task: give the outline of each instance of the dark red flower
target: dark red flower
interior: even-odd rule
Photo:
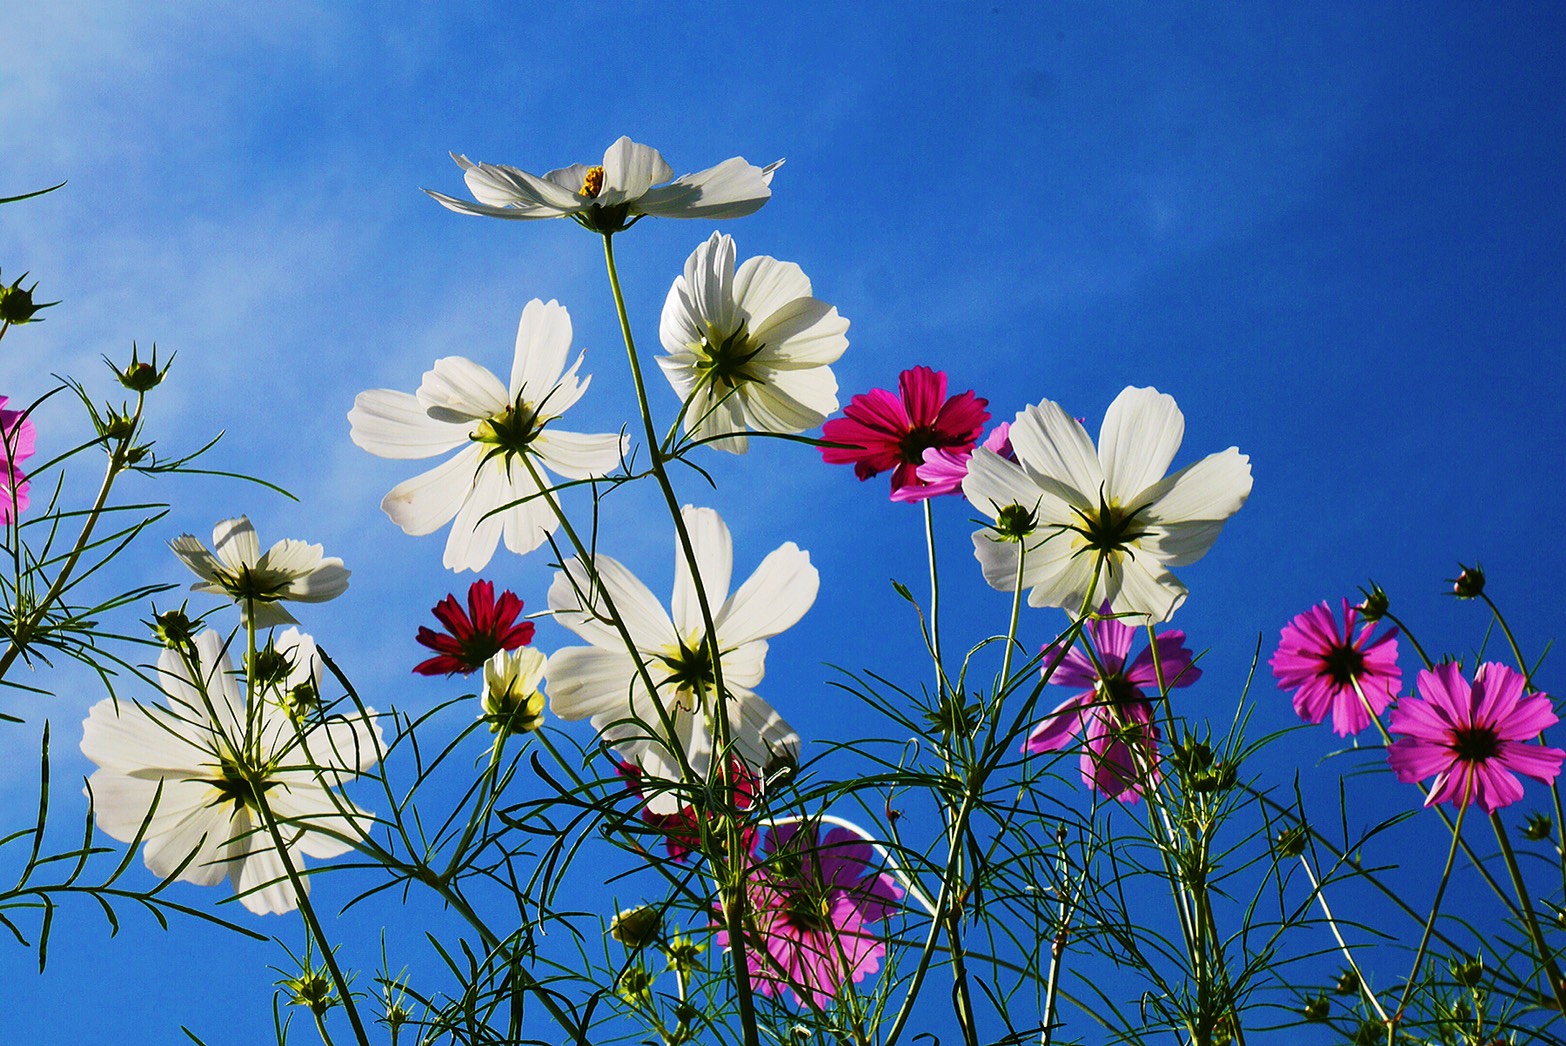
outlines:
[[[645,807],[641,813],[642,822],[665,834],[665,849],[673,860],[683,860],[691,853],[701,851],[701,834],[697,811],[694,806],[686,805],[678,813],[658,814]],[[734,807],[741,812],[749,810],[754,806],[760,783],[755,773],[736,757],[729,762],[735,798]],[[642,768],[627,762],[618,762],[616,767],[628,790],[639,797],[643,795],[641,787]],[[747,852],[754,850],[757,837],[756,827],[749,823],[742,826],[742,842]],[[716,830],[721,824],[717,810],[707,814],[710,830]]]
[[[853,396],[842,417],[831,419],[823,427],[824,439],[851,446],[820,448],[826,464],[853,464],[861,481],[893,468],[891,497],[895,501],[918,501],[938,493],[953,493],[949,487],[933,487],[917,475],[927,449],[939,449],[970,453],[989,417],[986,399],[976,397],[971,390],[948,398],[946,373],[921,366],[903,371],[899,377],[899,396],[881,388]]]
[[[446,634],[421,625],[418,631],[417,642],[437,652],[436,656],[422,662],[413,668],[414,673],[429,675],[469,674],[481,668],[499,650],[512,650],[530,643],[536,627],[531,621],[516,621],[523,607],[523,601],[507,589],[496,601],[493,585],[489,580],[478,580],[471,584],[468,594],[468,608],[466,614],[453,595],[449,595],[432,608],[432,612],[446,629]]]

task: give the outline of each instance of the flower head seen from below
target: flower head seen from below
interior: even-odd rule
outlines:
[[[246,908],[257,913],[283,913],[298,904],[263,810],[263,802],[297,872],[303,857],[325,859],[344,854],[370,819],[338,791],[347,780],[370,769],[379,760],[384,744],[372,713],[295,718],[285,697],[317,673],[313,641],[289,628],[266,650],[287,667],[257,686],[259,700],[250,707],[218,633],[205,630],[183,651],[163,650],[157,667],[165,703],[148,705],[108,697],[92,707],[83,725],[82,752],[99,767],[87,781],[98,828],[121,842],[145,839],[144,861],[153,874],[210,886],[228,877]]]
[[[962,455],[971,452],[989,415],[986,400],[969,391],[948,397],[946,373],[918,365],[899,374],[899,394],[881,388],[853,396],[842,417],[829,420],[823,427],[824,439],[846,446],[820,448],[827,464],[853,464],[857,478],[864,480],[892,469],[891,498],[895,501],[918,501],[953,489],[942,489],[923,480],[918,473],[932,447]]]
[[[434,191],[424,190],[446,208],[460,213],[523,220],[569,217],[590,230],[608,234],[624,229],[644,216],[714,220],[742,217],[759,209],[770,197],[770,181],[781,160],[762,168],[735,156],[709,169],[670,180],[674,172],[657,150],[622,137],[609,147],[599,165],[576,164],[538,176],[509,166],[472,162],[462,155],[453,154],[477,203],[457,199]]]
[[[659,335],[668,354],[659,358],[660,367],[683,403],[685,430],[692,439],[728,436],[713,443],[717,448],[740,454],[747,449],[746,431],[794,434],[819,426],[838,406],[836,379],[829,366],[846,351],[848,322],[833,307],[813,297],[810,281],[796,264],[764,256],[748,259],[736,268],[735,242],[728,236],[716,233],[689,256],[683,273],[672,285],[662,312]]]
[[[1020,555],[1029,605],[1061,607],[1075,614],[1090,595],[1113,604],[1118,612],[1145,615],[1154,621],[1167,621],[1186,598],[1187,589],[1167,568],[1193,563],[1207,553],[1226,521],[1246,502],[1252,483],[1249,459],[1234,447],[1211,455],[1171,475],[1165,475],[1184,437],[1184,418],[1173,398],[1150,388],[1126,388],[1106,411],[1097,449],[1082,424],[1048,399],[1018,414],[1009,431],[1016,462],[981,447],[973,452],[962,488],[970,503],[997,523],[972,535],[976,554],[988,584],[1004,592],[1016,589]]]
[[[30,495],[26,474],[17,466],[35,453],[36,431],[33,422],[25,416],[26,412],[4,409],[9,397],[0,396],[0,525],[14,522],[29,505]]]
[[[960,493],[974,446],[956,448],[932,447],[924,451],[924,463],[917,468],[917,476],[924,485],[923,490],[926,496],[933,496]],[[1010,423],[1002,422],[995,427],[981,445],[1011,462],[1017,461],[1009,437]]]
[[[493,733],[525,733],[538,730],[543,722],[546,698],[542,690],[547,658],[541,652],[532,648],[498,651],[485,665],[485,694],[483,700],[483,718]]]
[[[1400,781],[1410,783],[1434,776],[1425,805],[1447,802],[1460,807],[1476,802],[1491,814],[1523,797],[1519,773],[1549,785],[1559,775],[1566,752],[1534,743],[1543,730],[1559,721],[1546,694],[1527,694],[1525,676],[1503,663],[1481,663],[1471,683],[1463,675],[1460,665],[1448,662],[1420,672],[1417,681],[1418,697],[1403,697],[1392,710],[1388,730],[1398,736],[1388,751],[1388,761]]]
[[[683,553],[676,549],[672,617],[639,579],[617,561],[600,554],[589,565],[572,558],[555,577],[547,596],[555,621],[592,645],[556,650],[549,659],[552,712],[566,720],[590,719],[601,740],[641,770],[640,786],[653,813],[672,815],[688,804],[689,780],[684,766],[698,779],[708,780],[713,765],[716,716],[726,713],[733,749],[729,752],[757,770],[796,757],[800,736],[753,688],[762,680],[769,640],[794,625],[814,603],[820,580],[808,554],[789,541],[767,555],[747,581],[730,594],[733,552],[729,529],[715,510],[684,506],[682,513],[712,617],[714,635],[708,636],[694,577]],[[638,653],[634,660],[613,623],[617,616]],[[654,693],[636,666],[645,664]]]
[[[522,311],[508,386],[487,369],[464,357],[441,357],[425,375],[416,395],[380,389],[359,393],[348,416],[353,443],[384,459],[419,459],[457,451],[442,464],[394,487],[382,501],[382,510],[408,535],[426,535],[452,522],[442,562],[450,570],[481,570],[489,563],[503,536],[509,550],[524,555],[541,545],[560,524],[539,481],[548,482],[545,469],[576,481],[604,476],[619,467],[629,442],[619,434],[586,435],[560,430],[553,425],[586,391],[590,378],[578,378],[582,355],[566,367],[573,331],[567,311],[557,303],[533,299]]]
[[[858,983],[877,970],[886,950],[882,932],[872,925],[888,919],[905,893],[890,874],[877,871],[874,850],[870,843],[848,828],[834,827],[822,837],[814,824],[790,823],[776,826],[766,836],[748,886],[747,965],[758,992],[773,998],[786,989],[798,1003],[825,1010],[848,982]],[[730,946],[728,930],[718,930],[719,946]]]
[[[1281,689],[1293,691],[1294,710],[1304,721],[1321,723],[1330,710],[1334,732],[1340,736],[1354,735],[1370,725],[1372,714],[1378,716],[1397,698],[1402,678],[1397,662],[1398,646],[1394,627],[1369,642],[1375,623],[1367,623],[1354,632],[1361,612],[1345,598],[1342,602],[1342,626],[1338,624],[1327,601],[1314,606],[1292,619],[1282,630],[1279,646],[1269,662]]]
[[[1131,646],[1138,629],[1118,619],[1103,617],[1091,621],[1087,627],[1098,662],[1075,646],[1065,651],[1046,647],[1044,672],[1048,683],[1085,688],[1062,703],[1034,728],[1023,746],[1023,752],[1041,753],[1065,750],[1075,738],[1081,738],[1080,773],[1085,784],[1111,798],[1134,802],[1142,793],[1146,776],[1155,784],[1159,778],[1158,729],[1149,695],[1192,685],[1202,676],[1180,630],[1158,632],[1154,644],[1128,663]],[[1100,613],[1111,612],[1106,603]]]
[[[524,602],[509,590],[503,591],[497,601],[492,581],[481,579],[470,584],[466,612],[453,595],[448,594],[431,611],[447,631],[441,633],[422,625],[415,636],[418,643],[436,652],[436,656],[421,662],[412,669],[416,674],[437,675],[469,674],[482,668],[497,652],[514,650],[531,642],[536,626],[530,621],[518,621]]]
[[[282,602],[325,602],[345,592],[350,574],[340,558],[324,556],[322,546],[292,539],[280,540],[262,554],[254,528],[246,516],[220,521],[213,530],[213,548],[209,551],[194,535],[184,534],[170,542],[173,552],[203,580],[191,586],[191,590],[225,596],[238,605],[245,620],[259,629],[297,622]]]

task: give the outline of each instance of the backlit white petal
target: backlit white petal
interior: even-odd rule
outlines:
[[[1128,388],[1119,394],[1106,411],[1100,435],[1099,450],[1109,497],[1125,504],[1164,476],[1183,439],[1185,421],[1173,397],[1151,388]]]
[[[356,396],[355,405],[348,415],[351,427],[350,437],[356,445],[380,457],[394,459],[415,459],[429,457],[450,450],[467,442],[469,430],[466,425],[432,419],[413,394],[378,389],[365,391]]]

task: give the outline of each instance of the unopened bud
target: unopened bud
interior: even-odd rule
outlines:
[[[1460,563],[1460,573],[1455,579],[1449,579],[1453,586],[1453,594],[1460,599],[1471,599],[1476,598],[1483,594],[1486,580],[1485,575],[1481,568],[1477,563],[1471,568]]]
[[[189,645],[194,637],[195,625],[187,616],[183,606],[179,609],[156,613],[150,626],[155,637],[169,649],[180,649]]]
[[[1376,622],[1386,615],[1389,607],[1389,598],[1384,590],[1372,580],[1369,589],[1361,589],[1365,599],[1356,607],[1362,619],[1368,623]]]
[[[640,949],[653,942],[660,932],[662,921],[660,913],[652,906],[642,906],[620,911],[610,922],[609,936],[631,950]]]
[[[1334,994],[1348,996],[1359,994],[1361,983],[1359,976],[1353,969],[1349,968],[1342,971],[1338,976],[1333,987]]]
[[[105,357],[105,361],[115,373],[117,378],[125,388],[140,393],[144,393],[154,388],[162,382],[172,362],[172,356],[160,371],[158,367],[156,344],[154,344],[150,360],[142,361],[139,357],[137,346],[133,343],[132,360],[123,368],[119,368]]]
[[[308,1007],[317,1017],[323,1015],[338,1003],[325,969],[306,969],[297,976],[283,980],[278,984],[290,993],[289,1005]]]
[[[1528,818],[1522,830],[1523,836],[1530,841],[1540,841],[1550,838],[1553,826],[1553,822],[1550,817],[1540,812],[1534,812]]]
[[[28,274],[25,273],[10,285],[0,284],[0,324],[22,325],[34,321],[35,314],[42,309],[58,304],[59,302],[35,303],[33,294],[37,286],[36,281],[30,288],[22,288],[21,284]]]
[[[1305,1020],[1312,1022],[1321,1022],[1327,1020],[1331,1011],[1331,1003],[1326,995],[1321,995],[1311,999],[1307,1000],[1302,1010],[1302,1014]]]
[[[1482,957],[1476,957],[1469,959],[1453,959],[1449,964],[1449,969],[1454,981],[1463,986],[1471,988],[1477,986],[1483,977],[1484,967]]]
[[[1300,856],[1306,848],[1308,840],[1308,832],[1303,826],[1297,825],[1285,829],[1278,833],[1274,841],[1274,850],[1280,857],[1291,858]]]

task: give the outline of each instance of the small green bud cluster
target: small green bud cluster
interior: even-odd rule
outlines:
[[[1294,858],[1300,856],[1306,848],[1308,841],[1308,830],[1302,825],[1296,825],[1284,829],[1276,835],[1273,846],[1275,853],[1281,858]]]
[[[338,1003],[325,967],[313,968],[305,967],[298,976],[284,980],[278,984],[290,993],[289,1005],[306,1007],[319,1018]]]
[[[1301,1011],[1305,1020],[1312,1022],[1323,1022],[1329,1018],[1331,1011],[1331,1000],[1324,994],[1307,1000]]]
[[[35,321],[36,313],[60,302],[35,303],[33,293],[37,287],[37,282],[27,289],[20,286],[29,273],[25,273],[9,285],[0,282],[0,325],[20,325]]]
[[[148,623],[156,639],[166,647],[177,650],[187,648],[193,640],[198,623],[191,620],[185,612],[185,604],[179,608],[159,613],[154,610],[153,622]]]
[[[1476,987],[1482,980],[1484,973],[1484,965],[1482,957],[1476,956],[1472,958],[1454,958],[1449,962],[1448,967],[1454,981],[1461,986],[1471,988]]]
[[[104,361],[115,374],[122,386],[129,390],[139,393],[145,393],[158,386],[164,380],[172,363],[172,355],[160,370],[158,366],[156,343],[154,344],[150,359],[146,361],[140,359],[137,345],[133,342],[132,360],[123,368],[118,367],[105,356]]]
[[[656,940],[661,932],[662,924],[661,916],[657,909],[646,905],[620,911],[610,922],[609,936],[631,950],[639,950]]]
[[[981,705],[977,702],[964,702],[960,695],[944,694],[937,708],[925,713],[925,719],[944,736],[969,737],[977,727],[981,712]]]
[[[1360,991],[1361,983],[1359,976],[1356,971],[1351,968],[1346,968],[1339,974],[1334,983],[1333,992],[1338,995],[1345,996],[1357,995]]]

